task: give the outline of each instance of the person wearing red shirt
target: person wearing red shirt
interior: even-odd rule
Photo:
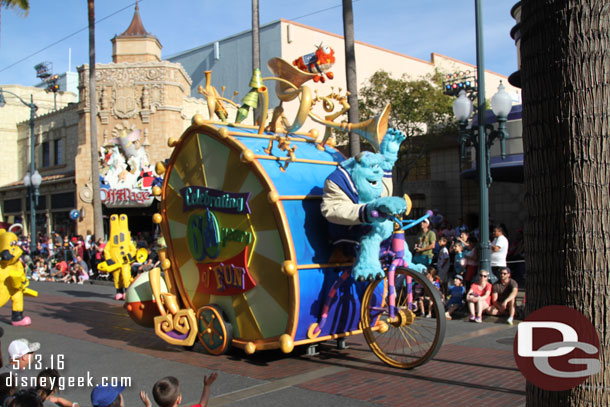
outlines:
[[[67,274],[68,270],[68,266],[67,261],[63,260],[55,264],[54,268],[50,273],[51,278],[61,278],[65,276]]]
[[[466,298],[470,312],[470,321],[480,323],[482,322],[482,313],[491,305],[491,298],[492,286],[489,282],[489,273],[487,270],[481,269],[478,274],[476,282],[472,284]]]

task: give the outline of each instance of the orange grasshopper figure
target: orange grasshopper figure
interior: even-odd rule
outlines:
[[[313,78],[314,82],[325,82],[324,73],[331,81],[334,77],[334,74],[329,70],[335,62],[334,50],[331,47],[320,44],[314,53],[307,54],[300,57],[293,61],[293,65],[303,71],[316,74],[317,75]]]

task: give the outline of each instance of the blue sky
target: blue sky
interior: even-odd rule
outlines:
[[[435,52],[475,64],[474,0],[354,0],[355,39],[361,41],[426,60]],[[31,13],[25,18],[14,10],[2,9],[0,47],[0,83],[32,85],[38,82],[33,66],[42,61],[52,61],[55,74],[65,72],[68,68],[68,49],[71,48],[71,69],[88,62],[87,0],[30,0]],[[163,56],[168,56],[251,28],[251,0],[177,0],[171,1],[141,0],[140,11],[146,30],[158,37],[163,47]],[[516,48],[509,34],[515,22],[510,15],[510,9],[516,1],[482,1],[485,55],[485,68],[508,76],[517,69]],[[341,0],[260,0],[260,25],[283,18],[338,34],[343,34]],[[134,0],[96,0],[96,21],[115,13],[96,25],[97,63],[111,63],[111,38],[125,30],[132,19]],[[11,67],[15,63],[41,49],[43,51]],[[46,47],[80,30],[82,31],[55,45]]]

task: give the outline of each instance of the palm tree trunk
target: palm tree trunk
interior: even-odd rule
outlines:
[[[583,313],[597,329],[601,345],[600,356],[602,371],[571,390],[559,392],[546,391],[527,383],[527,406],[610,406],[610,330],[610,242],[610,117],[607,108],[610,104],[610,87],[605,73],[610,70],[610,3],[599,0],[522,0],[521,72],[523,88],[523,134],[525,159],[526,201],[528,220],[525,230],[527,277],[527,312],[552,304],[569,306]]]
[[[94,0],[88,0],[89,40],[89,80],[90,130],[91,168],[91,172],[93,196],[93,204],[94,232],[96,239],[103,238],[104,236],[99,175],[97,129],[97,106],[95,68],[96,61],[95,54],[95,19]]]
[[[358,88],[354,40],[354,32],[353,13],[352,0],[342,0],[343,10],[343,17],[344,35],[347,90],[350,94],[348,97],[348,102],[350,106],[348,113],[348,121],[351,123],[359,123]],[[350,156],[354,156],[360,153],[360,137],[355,133],[351,132],[349,137],[350,149]]]
[[[253,69],[260,69],[260,46],[259,27],[260,23],[259,18],[259,0],[252,0],[252,53]]]
[[[252,70],[260,69],[260,42],[259,27],[260,23],[259,18],[259,0],[252,0]],[[259,107],[258,106],[252,110],[255,124],[256,120],[259,114]],[[260,101],[261,95],[259,95],[259,105],[261,104]]]

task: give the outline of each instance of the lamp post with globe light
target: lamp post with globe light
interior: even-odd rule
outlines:
[[[458,97],[453,104],[453,112],[459,124],[459,139],[462,160],[464,158],[466,146],[474,146],[477,152],[477,166],[479,185],[479,201],[480,205],[479,226],[480,241],[479,262],[479,269],[490,271],[491,261],[491,251],[489,239],[489,188],[492,181],[490,169],[490,150],[495,140],[499,140],[501,144],[501,157],[505,159],[505,140],[508,136],[505,124],[512,105],[512,99],[501,82],[497,93],[492,97],[491,104],[498,123],[498,129],[494,129],[493,125],[485,123],[485,103],[479,104],[478,126],[467,129],[468,121],[473,113],[473,103],[466,95],[465,91],[461,91]],[[480,89],[479,94],[484,96],[484,90]]]
[[[27,188],[30,201],[30,232],[31,236],[30,238],[31,250],[35,250],[36,240],[36,206],[38,205],[39,189],[40,185],[42,181],[42,177],[36,169],[31,176],[29,171],[23,178],[24,184]],[[35,167],[32,164],[31,167]]]
[[[35,207],[38,202],[39,189],[42,179],[35,166],[35,147],[34,122],[35,114],[38,108],[33,101],[33,94],[30,98],[30,103],[28,103],[18,95],[12,92],[4,90],[0,87],[0,108],[5,106],[6,102],[4,98],[4,93],[9,94],[19,99],[21,103],[30,108],[30,117],[29,121],[30,133],[30,169],[23,179],[25,185],[28,189],[30,201],[31,225],[30,224],[31,235],[30,239],[33,246],[32,250],[36,248],[36,212]]]
[[[512,104],[512,99],[505,90],[501,82],[496,94],[492,98],[492,108],[497,118],[498,124],[498,130],[494,130],[493,126],[486,125],[485,76],[481,0],[475,0],[476,57],[477,67],[477,107],[478,125],[476,129],[471,128],[467,131],[468,121],[473,111],[472,101],[466,96],[466,92],[462,90],[453,105],[453,110],[459,125],[459,140],[463,157],[466,145],[473,145],[477,151],[477,164],[480,193],[479,198],[480,207],[479,222],[480,239],[479,244],[479,270],[484,269],[491,272],[491,248],[489,238],[489,187],[492,183],[490,172],[490,149],[495,139],[499,139],[501,143],[502,158],[505,158],[505,145],[504,141],[507,137],[505,123]]]

